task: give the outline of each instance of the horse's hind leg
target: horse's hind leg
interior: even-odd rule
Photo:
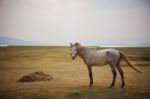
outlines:
[[[111,84],[109,88],[111,88],[115,85],[115,81],[116,79],[117,73],[115,69],[115,67],[116,66],[110,65],[113,76],[113,79]]]
[[[120,66],[121,65],[118,65],[116,66],[119,73],[120,73],[122,84],[121,83],[121,88],[123,88],[125,86],[124,75],[122,70]]]

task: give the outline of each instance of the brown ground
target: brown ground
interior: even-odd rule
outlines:
[[[122,67],[124,71],[125,75],[126,85],[124,89],[120,89],[121,81],[120,83],[120,78],[119,73],[116,80],[116,86],[110,90],[108,87],[110,84],[112,79],[112,75],[109,66],[97,67],[93,67],[94,79],[94,84],[93,88],[89,88],[88,85],[89,81],[87,69],[83,62],[78,58],[74,61],[70,59],[69,52],[69,48],[59,47],[7,47],[5,48],[0,48],[0,99],[49,99],[53,98],[62,99],[79,99],[119,99],[150,99],[150,48],[119,48],[119,50],[125,52],[134,65],[135,64],[137,68],[143,71],[142,75],[133,70],[129,67],[124,65]],[[43,71],[43,72],[51,75],[54,79],[51,81],[32,82],[22,83],[17,81],[24,75],[37,71]]]

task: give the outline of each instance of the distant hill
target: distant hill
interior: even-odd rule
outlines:
[[[40,42],[32,41],[24,40],[16,38],[6,37],[0,37],[0,45],[34,45],[43,44]]]

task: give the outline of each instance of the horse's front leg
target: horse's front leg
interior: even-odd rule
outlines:
[[[92,67],[91,66],[87,66],[89,74],[90,82],[89,86],[92,87],[93,83],[93,79],[92,72]]]

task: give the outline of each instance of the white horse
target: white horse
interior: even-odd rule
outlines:
[[[76,43],[74,44],[70,43],[70,49],[71,53],[69,54],[73,57],[71,58],[74,59],[78,56],[77,55],[82,58],[84,62],[87,66],[89,73],[90,82],[89,86],[92,87],[93,83],[92,68],[92,66],[101,66],[109,64],[111,68],[113,76],[113,78],[112,82],[110,86],[110,88],[114,86],[115,84],[116,74],[117,76],[116,67],[118,71],[121,76],[121,80],[122,82],[121,87],[122,89],[125,85],[124,76],[124,74],[119,64],[120,64],[120,61],[123,60],[128,64],[131,68],[140,73],[142,73],[142,72],[134,67],[133,66],[129,61],[125,55],[121,52],[117,50],[113,49],[109,49],[99,50],[92,48],[84,47],[79,44],[80,43]]]

